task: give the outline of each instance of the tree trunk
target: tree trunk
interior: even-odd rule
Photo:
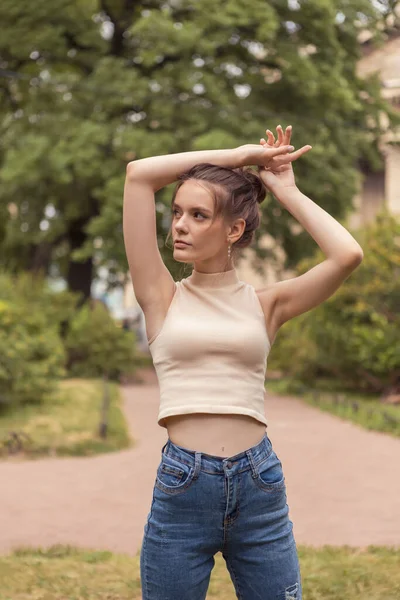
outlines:
[[[110,408],[110,392],[107,374],[103,374],[103,394],[101,415],[101,419],[99,429],[99,434],[102,439],[106,439],[108,432],[109,406]]]
[[[29,253],[29,262],[27,270],[35,275],[41,271],[47,276],[49,272],[49,268],[51,263],[53,247],[53,244],[47,242],[43,242],[36,246],[32,244],[31,246],[31,250]]]
[[[91,296],[91,287],[93,276],[93,258],[90,257],[83,262],[75,262],[71,257],[68,267],[67,278],[67,286],[69,291],[77,292],[81,292],[81,297],[78,303],[78,308],[84,304]],[[87,216],[72,223],[69,229],[68,236],[70,247],[70,255],[76,249],[81,248],[86,241],[87,235],[84,230],[89,220]]]

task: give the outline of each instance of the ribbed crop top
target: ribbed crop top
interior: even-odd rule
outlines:
[[[271,346],[266,329],[265,318],[260,302],[253,286],[240,280],[235,269],[220,273],[205,273],[194,270],[190,276],[175,283],[175,292],[160,330],[148,342],[160,389],[160,401],[158,417],[158,425],[166,428],[165,416],[194,413],[245,414],[267,425],[264,408],[265,390],[264,386],[268,355]]]

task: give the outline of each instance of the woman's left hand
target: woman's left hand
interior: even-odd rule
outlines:
[[[259,166],[258,171],[260,177],[267,188],[275,195],[280,191],[291,189],[297,189],[292,164],[292,162],[313,148],[307,144],[298,150],[282,156],[278,156],[271,160],[267,166]],[[260,139],[260,143],[265,149],[270,148],[275,148],[288,145],[290,142],[292,131],[292,126],[287,127],[285,133],[280,125],[276,126],[278,137],[276,142],[274,136],[270,130],[266,130],[268,141],[263,138]]]

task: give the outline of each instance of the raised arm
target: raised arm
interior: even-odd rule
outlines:
[[[234,168],[247,164],[246,160],[247,154],[241,146],[233,149],[222,149],[214,150],[194,151],[149,157],[130,162],[127,167],[127,172],[131,181],[145,181],[150,184],[154,192],[171,183],[175,182],[179,178],[177,177],[197,164],[207,162],[212,164]]]
[[[330,297],[359,265],[363,258],[363,250],[356,240],[340,223],[297,188],[291,162],[277,168],[259,169],[260,177],[282,206],[287,209],[310,234],[327,257],[326,259],[300,276],[278,282],[258,291],[261,304],[265,310],[272,314],[273,330],[275,331],[288,320],[314,308]],[[273,133],[267,129],[268,142],[261,138],[260,143],[264,148],[285,146],[291,141],[292,127],[288,126],[284,132],[279,124],[277,128],[278,141],[276,141]],[[295,160],[311,150],[312,146],[306,145],[292,154]]]
[[[179,175],[200,162],[209,162],[225,166],[236,167],[243,164],[244,156],[243,152],[240,148],[219,150],[192,152],[156,156],[133,161],[127,165],[123,201],[123,231],[125,248],[134,290],[137,301],[144,311],[152,304],[161,302],[168,297],[172,297],[172,291],[174,287],[174,281],[163,261],[157,243],[155,200],[154,193],[161,188],[177,180]]]
[[[174,285],[174,281],[163,261],[157,243],[156,220],[154,192],[177,180],[178,176],[198,164],[204,162],[234,168],[242,166],[268,164],[272,157],[288,153],[288,146],[264,150],[260,145],[247,144],[233,149],[195,151],[150,157],[130,162],[127,166],[124,190],[123,211],[123,230],[125,247],[136,298],[142,309],[171,295]]]

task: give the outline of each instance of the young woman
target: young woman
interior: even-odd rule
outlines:
[[[263,137],[258,144],[247,144],[234,149],[188,152],[142,159],[128,163],[124,194],[123,224],[125,245],[136,298],[144,313],[149,346],[160,387],[159,425],[167,429],[168,440],[161,450],[161,460],[156,473],[152,503],[145,527],[140,559],[143,600],[205,600],[216,553],[222,551],[238,597],[242,600],[301,600],[302,589],[297,550],[287,502],[284,472],[266,431],[267,421],[264,411],[264,385],[268,353],[282,324],[322,303],[333,294],[363,259],[362,248],[344,227],[297,188],[291,163],[312,148],[307,145],[292,153],[290,128],[277,127],[277,138],[267,129],[268,142]],[[325,254],[327,259],[300,276],[272,284],[258,290],[238,278],[234,265],[235,251],[250,245],[260,221],[260,206],[267,189],[307,230]],[[157,244],[154,193],[162,187],[178,180],[172,201],[172,233],[175,260],[193,265],[191,276],[175,282],[163,262]],[[258,166],[258,173],[245,167]]]

